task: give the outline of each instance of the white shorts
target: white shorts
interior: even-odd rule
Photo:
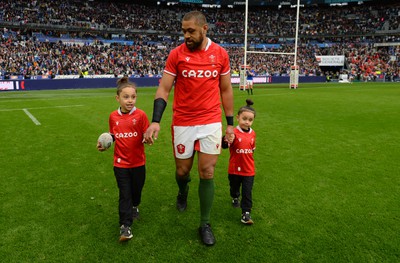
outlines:
[[[247,84],[249,85],[253,85],[253,80],[247,80]]]
[[[213,123],[211,124],[192,126],[172,126],[172,134],[174,150],[174,154],[176,158],[181,159],[187,159],[193,156],[194,151],[197,151],[208,154],[220,154],[221,150],[222,130],[222,123]]]

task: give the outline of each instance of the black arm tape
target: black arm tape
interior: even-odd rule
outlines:
[[[226,116],[227,125],[231,126],[235,125],[234,124],[233,116]]]
[[[163,113],[166,107],[167,103],[164,99],[160,98],[158,98],[154,100],[153,114],[152,118],[152,122],[160,123]]]

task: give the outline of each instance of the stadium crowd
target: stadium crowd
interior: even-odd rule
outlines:
[[[183,14],[193,7],[185,5],[169,7],[165,5],[161,8],[156,6],[138,5],[115,1],[53,1],[49,0],[39,1],[33,0],[29,1],[15,0],[13,1],[0,1],[0,21],[21,24],[58,25],[71,28],[101,29],[150,30],[174,33],[179,34],[180,22]],[[400,25],[400,19],[398,14],[400,5],[364,5],[336,7],[323,6],[302,8],[300,14],[300,26],[299,34],[305,36],[334,35],[356,35],[373,33],[382,30],[398,30]],[[295,33],[296,8],[283,8],[278,11],[274,8],[257,8],[249,10],[249,33],[261,35],[284,37],[293,37]],[[244,34],[244,21],[243,10],[229,9],[207,8],[206,13],[210,26],[209,34]]]
[[[161,74],[170,50],[182,42],[179,31],[182,14],[195,7],[181,4],[175,7],[142,5],[105,1],[26,1],[0,1],[0,24],[3,28],[0,37],[0,74],[6,77],[10,75],[23,75],[27,77],[38,75],[101,75],[105,74],[143,76],[156,76]],[[366,4],[341,7],[326,7],[322,6],[301,8],[297,60],[301,75],[320,75],[329,74],[319,67],[315,55],[345,55],[346,59],[345,69],[355,78],[362,80],[374,79],[378,73],[385,73],[391,80],[399,77],[399,64],[400,44],[376,46],[377,43],[400,43],[400,4],[392,5],[371,5]],[[248,41],[249,49],[273,52],[294,52],[294,44],[296,9],[292,8],[284,8],[271,7],[253,9],[249,11]],[[243,61],[244,25],[243,10],[228,8],[221,9],[213,8],[205,9],[197,7],[206,13],[210,28],[208,34],[213,41],[224,45],[231,57],[233,74],[237,73]],[[288,75],[293,61],[293,55],[263,54],[248,54],[248,63],[256,75]],[[72,39],[85,39],[83,44],[73,43]],[[50,36],[53,41],[46,41]]]

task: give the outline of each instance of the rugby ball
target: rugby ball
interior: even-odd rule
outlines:
[[[113,142],[113,139],[110,133],[106,132],[104,133],[103,133],[99,136],[98,141],[104,149],[109,149]]]

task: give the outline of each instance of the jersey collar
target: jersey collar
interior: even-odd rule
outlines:
[[[211,45],[212,41],[211,42],[210,38],[207,38],[207,44],[204,50],[205,51],[207,51]]]
[[[252,131],[252,130],[251,126],[249,132],[245,132],[241,129],[239,125],[236,127],[241,133],[249,133],[249,135]]]
[[[121,110],[121,107],[119,107],[118,110],[118,114],[122,116],[123,115],[124,115]],[[131,115],[136,109],[136,107],[133,107],[131,111],[130,110],[129,115]]]

